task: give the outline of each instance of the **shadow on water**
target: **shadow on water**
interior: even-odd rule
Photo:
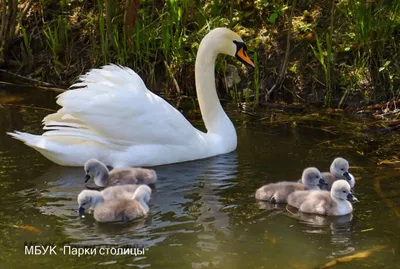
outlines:
[[[83,168],[58,167],[33,150],[6,135],[5,131],[20,130],[41,134],[41,120],[50,111],[26,106],[36,102],[37,96],[25,95],[22,101],[16,98],[11,105],[0,105],[0,233],[0,252],[5,253],[0,260],[0,268],[25,268],[28,260],[30,268],[54,268],[55,263],[60,268],[87,268],[95,266],[117,267],[196,268],[316,268],[334,258],[341,257],[378,246],[386,246],[378,254],[346,264],[338,264],[335,268],[361,267],[380,268],[395,268],[398,263],[400,217],[398,213],[400,202],[400,178],[397,170],[379,166],[366,155],[358,154],[353,146],[358,139],[347,133],[334,134],[299,124],[241,124],[240,115],[235,121],[238,134],[238,150],[232,153],[198,161],[155,167],[159,180],[153,193],[148,218],[129,223],[98,224],[89,213],[84,219],[78,217],[76,199],[79,192],[85,188]],[[350,161],[352,174],[357,178],[355,190],[361,202],[354,204],[354,214],[337,218],[303,214],[281,207],[255,201],[254,193],[257,188],[267,183],[285,180],[297,180],[306,166],[315,166],[326,172],[335,156],[344,156]],[[146,253],[142,256],[85,255],[29,256],[24,254],[24,244],[28,242],[62,245],[68,243],[94,246],[101,244],[146,246]],[[41,106],[46,109],[46,101],[53,106],[53,93],[42,93]],[[345,147],[325,146],[325,142],[334,139],[344,141]],[[35,227],[39,231],[23,229],[26,225]]]

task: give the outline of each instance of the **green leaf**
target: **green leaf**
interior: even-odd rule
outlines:
[[[268,19],[270,23],[271,22],[273,25],[278,17],[278,14],[275,12],[271,14]]]

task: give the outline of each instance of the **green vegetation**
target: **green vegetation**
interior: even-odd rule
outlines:
[[[153,91],[171,95],[194,96],[194,63],[199,42],[210,29],[223,26],[231,28],[243,37],[257,66],[254,70],[247,70],[233,59],[223,57],[217,64],[217,81],[220,93],[238,102],[259,103],[277,101],[321,104],[329,107],[358,106],[398,99],[400,94],[400,1],[373,0],[305,1],[260,0],[256,1],[186,0],[141,1],[137,0],[62,0],[58,1],[42,0],[3,0],[0,13],[0,66],[26,76],[64,86],[70,85],[76,77],[89,69],[111,62],[134,68]],[[241,81],[238,85],[226,82],[231,64],[238,68]]]

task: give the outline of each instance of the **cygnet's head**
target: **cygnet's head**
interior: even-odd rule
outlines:
[[[95,178],[101,172],[103,172],[108,171],[107,167],[102,163],[99,161],[95,159],[91,159],[87,161],[84,166],[85,174],[85,182],[86,182],[91,178]],[[100,182],[100,185],[96,181],[96,185],[102,186],[105,185]]]
[[[136,190],[133,195],[132,199],[141,200],[148,204],[149,200],[150,202],[151,196],[152,191],[150,187],[146,185],[140,185]]]
[[[345,180],[336,180],[333,184],[331,190],[331,197],[334,198],[342,200],[357,201],[359,201],[358,200],[351,192],[350,184]]]
[[[331,173],[340,178],[343,178],[349,181],[351,180],[351,177],[348,171],[349,169],[349,164],[347,160],[343,158],[339,157],[337,158],[335,158],[331,165],[330,170]]]
[[[202,43],[208,45],[203,49],[212,49],[216,52],[226,54],[231,56],[235,56],[239,61],[250,67],[254,67],[254,64],[249,57],[247,53],[247,48],[244,42],[240,36],[234,32],[227,28],[216,28],[211,31],[203,38]]]
[[[77,200],[79,207],[79,215],[83,215],[87,209],[91,208],[103,203],[104,199],[99,191],[89,190],[83,190],[78,196]]]
[[[316,168],[314,167],[311,167],[304,169],[302,176],[302,182],[305,186],[312,187],[318,186],[318,184],[325,185],[325,182],[321,175],[320,171]]]

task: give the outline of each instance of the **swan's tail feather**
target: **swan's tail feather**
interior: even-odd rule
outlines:
[[[62,121],[63,122],[55,121],[48,121],[50,122],[46,122],[45,126],[42,128],[45,130],[52,130],[60,128],[64,126],[66,126],[65,128],[74,128],[84,130],[88,130],[88,129],[87,125],[76,122]],[[67,126],[66,125],[67,122]]]
[[[66,144],[66,145],[75,143],[79,142],[87,142],[96,143],[108,148],[118,150],[122,150],[126,147],[124,141],[117,141],[120,143],[115,143],[100,136],[95,134],[89,130],[78,129],[74,128],[58,126],[56,127],[46,127],[51,130],[46,132],[41,135],[34,135],[27,133],[17,131],[13,132],[6,133],[11,136],[15,139],[19,140],[23,142],[27,145],[41,151],[58,152],[58,150],[51,150],[59,147],[50,147],[48,143],[55,143],[59,145]]]
[[[13,137],[13,138],[21,141],[27,145],[36,148],[41,148],[40,145],[40,141],[42,140],[41,136],[31,134],[18,131],[13,131],[15,132],[7,132],[7,134]]]
[[[14,138],[23,142],[27,145],[31,147],[39,152],[44,156],[54,162],[60,165],[78,166],[82,166],[84,162],[88,159],[86,152],[84,152],[79,156],[75,156],[75,158],[71,160],[66,163],[65,159],[69,157],[68,150],[65,150],[65,147],[62,147],[63,144],[73,145],[77,142],[75,137],[68,137],[61,141],[65,137],[55,137],[54,140],[44,136],[38,135],[34,135],[27,133],[16,131],[14,132],[10,132],[6,133]],[[82,141],[80,137],[78,141]],[[91,152],[88,149],[87,152]]]
[[[111,149],[122,150],[125,148],[121,142],[122,141],[117,141],[120,143],[112,143],[109,139],[105,138],[101,138],[101,136],[97,135],[89,130],[79,129],[75,129],[68,127],[64,127],[57,126],[53,127],[46,127],[51,130],[46,132],[41,136],[48,137],[53,137],[56,139],[73,139],[75,138],[83,141],[94,142]],[[76,131],[79,130],[79,132]]]

